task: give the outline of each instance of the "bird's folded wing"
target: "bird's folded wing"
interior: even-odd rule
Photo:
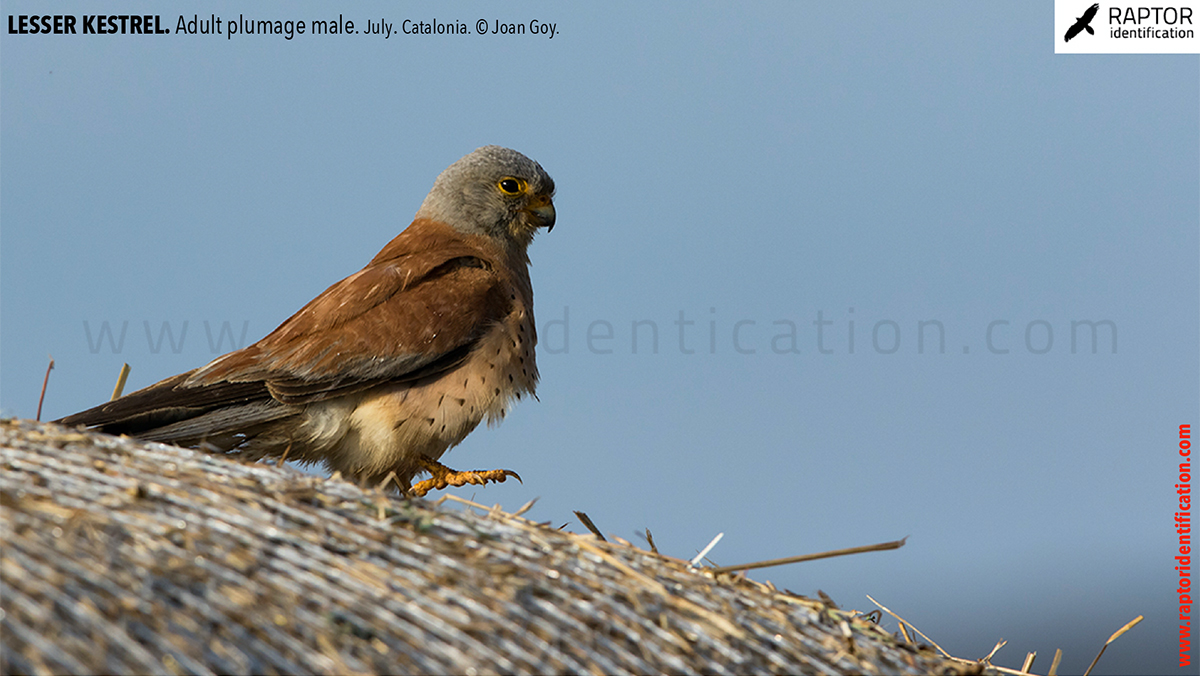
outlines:
[[[169,424],[229,406],[245,407],[259,401],[270,405],[244,408],[257,419],[279,417],[279,409],[347,394],[387,382],[407,381],[441,373],[461,363],[482,335],[508,314],[516,298],[510,283],[484,253],[461,242],[446,241],[423,247],[413,242],[386,258],[387,248],[363,270],[335,284],[257,343],[220,357],[204,367],[165,380],[121,398],[60,420],[66,424],[99,425],[136,420],[139,427]]]
[[[461,363],[483,333],[502,320],[512,307],[513,295],[488,261],[465,252],[452,256],[419,255],[372,265],[329,288],[258,343],[225,356],[194,372],[181,385],[188,389],[224,383],[265,382],[272,396],[281,402],[296,404],[341,395],[385,382],[411,380],[443,372]]]

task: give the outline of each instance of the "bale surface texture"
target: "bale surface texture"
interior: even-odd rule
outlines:
[[[676,673],[951,674],[970,669],[899,641],[866,618],[737,577],[689,569],[685,562],[621,544],[607,543],[494,510],[488,513],[387,494],[273,465],[240,463],[205,453],[20,420],[0,420],[1,668],[6,673]]]

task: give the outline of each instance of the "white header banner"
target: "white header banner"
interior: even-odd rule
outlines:
[[[1200,0],[1166,0],[1160,3],[1148,3],[1144,5],[1116,3],[1093,3],[1086,0],[1055,0],[1054,46],[1056,54],[1200,54]]]

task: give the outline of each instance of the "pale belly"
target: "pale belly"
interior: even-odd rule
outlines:
[[[329,471],[340,471],[344,476],[369,482],[383,480],[392,471],[406,485],[421,469],[420,456],[435,460],[459,443],[485,419],[494,424],[503,418],[512,403],[534,390],[537,380],[531,325],[522,319],[513,318],[494,327],[462,364],[443,374],[415,381],[385,385],[344,398],[311,404],[305,409],[303,428],[308,439],[300,459],[323,459]]]

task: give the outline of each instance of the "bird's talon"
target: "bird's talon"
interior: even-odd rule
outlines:
[[[511,470],[483,470],[461,471],[452,470],[439,462],[426,458],[422,462],[423,468],[431,473],[431,478],[418,483],[411,488],[409,494],[418,497],[424,497],[429,491],[443,489],[451,486],[460,487],[469,484],[483,486],[489,482],[502,483],[510,476],[515,477],[519,482],[523,483],[519,475]]]

